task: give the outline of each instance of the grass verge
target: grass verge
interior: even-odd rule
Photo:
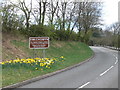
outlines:
[[[50,43],[50,47],[47,49],[46,50],[46,57],[50,57],[48,58],[54,57],[58,57],[63,56],[65,57],[65,61],[61,63],[58,63],[51,67],[51,69],[47,69],[42,71],[36,70],[32,70],[29,68],[23,68],[25,67],[17,68],[6,68],[2,69],[2,87],[3,87],[16,83],[32,78],[38,76],[42,75],[59,70],[73,65],[81,62],[89,58],[93,55],[93,51],[86,45],[84,43],[78,42],[71,42],[57,41],[53,41]],[[26,59],[28,57],[34,58],[32,57],[42,57],[42,50],[36,50],[32,51],[34,50],[28,48],[28,42],[23,42],[14,40],[10,42],[18,48],[25,52],[27,55]]]

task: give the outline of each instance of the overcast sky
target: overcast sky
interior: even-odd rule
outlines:
[[[104,5],[102,13],[104,13],[102,15],[104,16],[102,17],[104,21],[103,20],[104,25],[108,26],[112,24],[113,23],[118,21],[118,3],[120,0],[102,0],[104,1]]]

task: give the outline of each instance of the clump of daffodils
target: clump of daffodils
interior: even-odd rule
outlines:
[[[58,58],[32,58],[22,59],[18,58],[14,60],[11,60],[2,62],[2,66],[3,68],[8,67],[15,67],[20,68],[22,66],[28,68],[30,68],[36,70],[41,70],[41,71],[47,68],[49,69],[53,66],[52,65],[58,62],[63,62],[64,60],[64,56],[62,56]]]

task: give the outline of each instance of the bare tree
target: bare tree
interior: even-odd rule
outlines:
[[[44,25],[45,15],[46,10],[46,6],[47,2],[46,1],[41,3],[43,3],[43,7],[42,18],[43,16],[42,21],[42,25]]]
[[[22,1],[20,0],[19,1],[17,5],[12,3],[11,1],[11,3],[18,8],[23,11],[24,15],[25,15],[26,23],[26,25],[25,23],[27,30],[29,27],[30,23],[29,22],[32,9],[32,0],[31,0],[30,4],[30,8],[28,7],[27,6],[25,2],[25,0]]]
[[[120,30],[120,22],[115,22],[117,23],[112,24],[110,28],[112,30],[113,30],[115,36],[116,33],[117,35]]]
[[[61,3],[62,9],[61,11],[62,15],[62,29],[65,30],[65,25],[66,21],[65,18],[66,12],[67,2],[63,2]]]
[[[3,3],[1,3],[1,10],[0,14],[2,17],[2,26],[3,32],[10,32],[14,30],[18,30],[18,28],[19,28],[23,25],[20,24],[22,20],[20,20],[20,16],[18,16],[16,12],[19,10],[14,6],[9,3],[5,2]]]
[[[48,9],[49,7],[48,11],[49,9],[48,17],[51,24],[52,26],[54,18],[54,17],[58,7],[58,0],[57,2],[53,2],[53,0],[51,0],[49,4],[49,5]]]
[[[33,12],[32,13],[33,17],[34,15],[35,20],[37,23],[37,24],[41,25],[40,24],[44,25],[46,13],[47,10],[46,10],[48,7],[47,8],[48,4],[47,0],[36,0],[38,4],[38,7],[34,8]]]
[[[97,26],[95,25],[99,25],[101,13],[100,11],[101,9],[101,3],[95,2],[80,2],[78,5],[78,10],[79,8],[78,13],[78,20],[77,25],[79,32],[79,37],[80,35],[80,31],[83,30],[84,32],[84,36],[83,34],[84,37],[82,38],[86,39],[85,38],[87,39],[85,40],[84,40],[87,44],[88,40],[89,39],[85,37],[88,37],[87,35],[89,32],[89,31],[91,28]]]

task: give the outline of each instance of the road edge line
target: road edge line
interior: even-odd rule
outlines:
[[[84,87],[91,83],[92,82],[88,82],[84,84],[77,88],[79,88],[79,89]]]

